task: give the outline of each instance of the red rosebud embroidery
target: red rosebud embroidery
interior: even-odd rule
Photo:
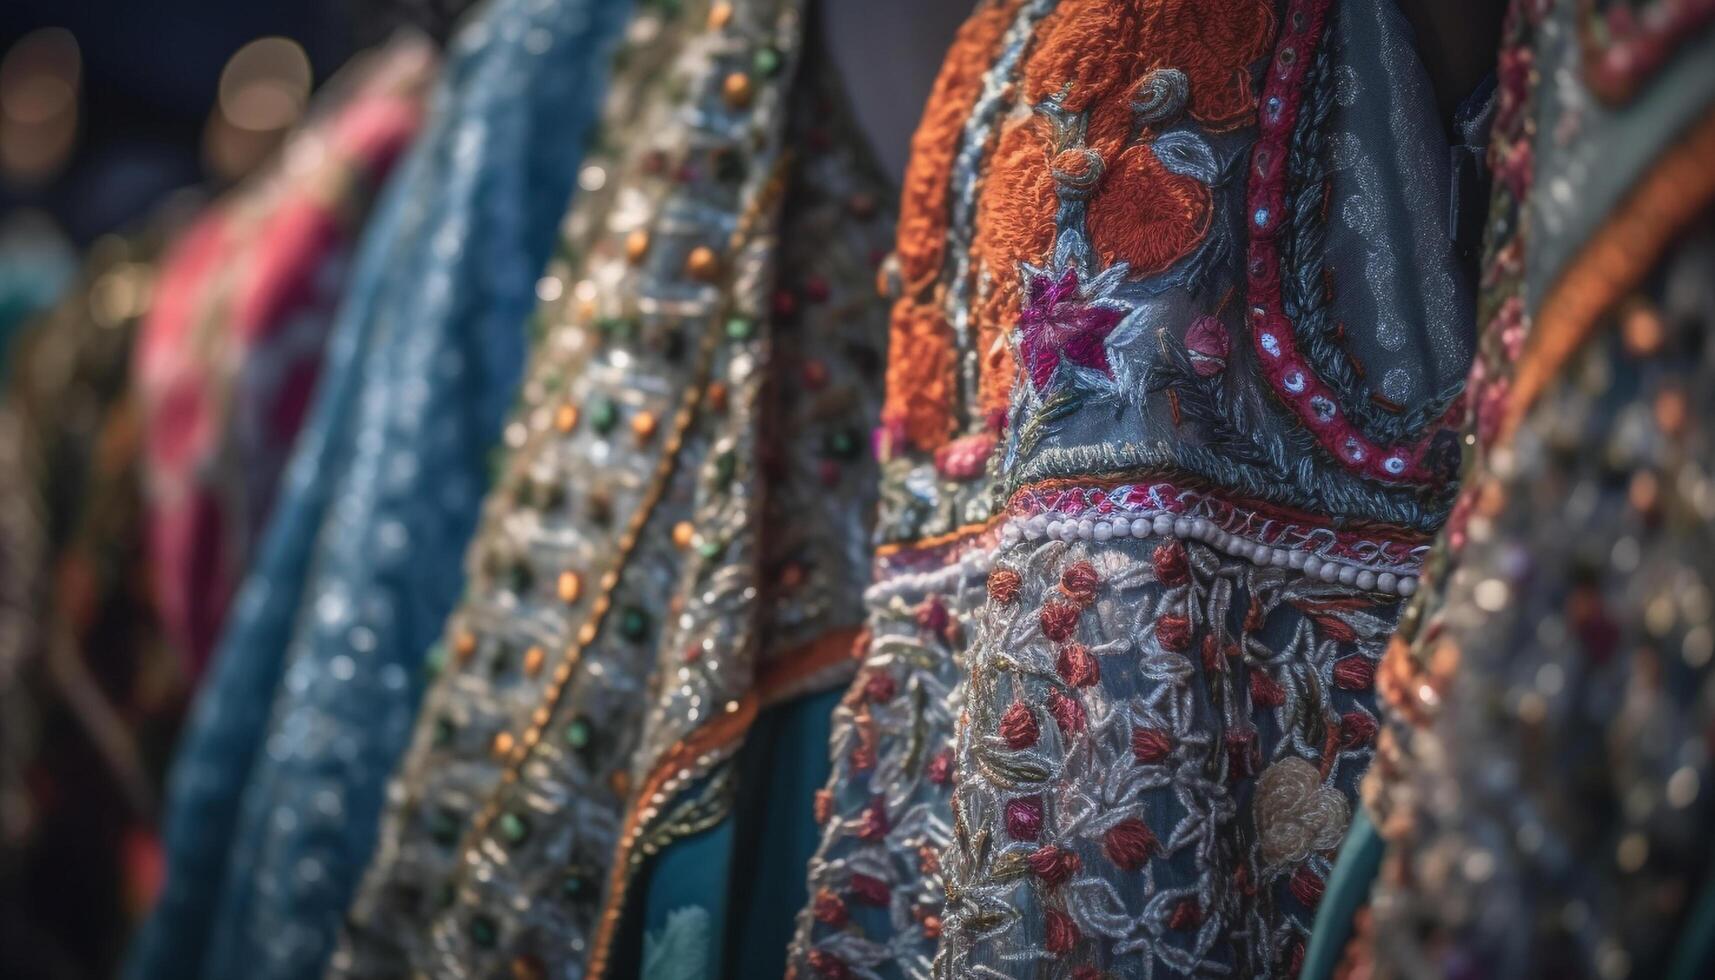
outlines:
[[[1200,377],[1208,378],[1225,369],[1231,346],[1230,332],[1217,316],[1203,315],[1196,318],[1188,329],[1184,341],[1187,354],[1195,373]]]
[[[1209,673],[1222,673],[1226,671],[1226,662],[1217,637],[1213,633],[1204,637],[1201,647],[1202,651],[1202,660],[1205,671]]]
[[[1225,740],[1229,761],[1229,776],[1235,778],[1247,777],[1256,774],[1256,735],[1254,731],[1235,731],[1227,733]]]
[[[818,921],[836,928],[843,926],[850,918],[845,902],[832,892],[826,889],[822,889],[817,892],[812,904],[812,915]]]
[[[878,841],[884,839],[890,830],[890,823],[887,813],[885,799],[877,794],[862,812],[862,821],[858,834],[861,839],[869,841]]]
[[[1045,945],[1048,951],[1057,956],[1063,956],[1070,952],[1081,938],[1081,933],[1072,919],[1066,913],[1051,909],[1046,912],[1046,930]]]
[[[916,610],[916,621],[920,628],[931,635],[938,636],[944,632],[950,620],[949,612],[939,596],[930,596]]]
[[[1046,707],[1055,720],[1057,725],[1063,736],[1069,736],[1082,732],[1086,724],[1086,712],[1081,702],[1075,698],[1066,694],[1058,689],[1054,689],[1048,695]]]
[[[927,844],[919,846],[917,853],[919,862],[919,869],[922,874],[932,876],[939,874],[940,868],[940,853],[936,848]]]
[[[1164,649],[1175,652],[1183,652],[1191,646],[1192,637],[1190,620],[1186,617],[1174,615],[1163,615],[1156,620],[1156,636],[1159,643]]]
[[[1158,847],[1158,840],[1148,825],[1138,818],[1129,818],[1112,826],[1104,836],[1104,850],[1110,861],[1123,870],[1134,871],[1142,867]]]
[[[932,940],[939,938],[942,930],[942,922],[939,916],[931,915],[925,915],[921,921],[922,931],[925,938]]]
[[[880,879],[870,875],[855,872],[850,875],[849,886],[854,899],[864,904],[875,906],[887,906],[890,902],[890,886]]]
[[[1160,762],[1168,756],[1174,746],[1167,733],[1158,729],[1146,728],[1135,728],[1132,734],[1131,743],[1133,755],[1140,764],[1154,764]]]
[[[925,769],[925,774],[931,783],[938,785],[946,785],[951,781],[954,770],[952,750],[944,749],[930,759]]]
[[[1047,602],[1042,609],[1039,618],[1043,633],[1049,640],[1057,642],[1068,640],[1075,634],[1080,614],[1078,607],[1064,602]]]
[[[1324,881],[1306,864],[1302,864],[1294,873],[1290,881],[1290,888],[1295,898],[1307,907],[1313,908],[1319,903],[1324,891]]]
[[[1187,897],[1182,899],[1175,905],[1168,922],[1169,927],[1176,930],[1192,930],[1200,926],[1203,920],[1203,911],[1195,899]]]
[[[1095,656],[1082,644],[1070,643],[1061,648],[1056,661],[1056,669],[1059,676],[1064,683],[1072,687],[1085,687],[1097,683],[1100,675],[1099,664]]]
[[[850,760],[853,768],[859,771],[867,771],[875,767],[877,760],[876,750],[874,746],[865,742],[861,742],[850,752]]]
[[[999,723],[999,734],[1011,749],[1016,750],[1026,749],[1035,744],[1039,736],[1039,726],[1035,714],[1023,702],[1015,702],[1004,714]]]
[[[1043,814],[1043,804],[1040,796],[1019,797],[1008,801],[1005,807],[1005,820],[1008,832],[1014,839],[1030,841],[1036,840],[1042,828]]]
[[[1361,691],[1370,689],[1373,685],[1375,673],[1375,665],[1362,656],[1354,655],[1342,659],[1336,662],[1333,669],[1333,679],[1336,686],[1344,690]]]
[[[813,810],[814,818],[818,824],[826,824],[831,817],[833,810],[833,797],[832,792],[824,788],[815,790]]]
[[[1232,877],[1234,891],[1245,896],[1252,896],[1256,895],[1256,889],[1251,879],[1250,871],[1247,865],[1241,864],[1235,868]]]
[[[1095,568],[1089,561],[1077,561],[1066,567],[1062,574],[1059,587],[1061,591],[1071,602],[1080,607],[1087,607],[1094,601],[1100,580]]]
[[[988,597],[991,601],[1001,604],[1009,604],[1016,600],[1021,588],[1021,576],[1011,569],[1001,568],[990,573],[987,582]]]
[[[1249,671],[1251,705],[1261,708],[1281,707],[1285,702],[1285,691],[1281,684],[1266,670],[1260,667]]]
[[[1033,872],[1042,879],[1045,884],[1051,887],[1059,885],[1081,868],[1081,860],[1076,853],[1051,845],[1044,845],[1027,856],[1026,861]]]
[[[870,674],[864,685],[864,692],[867,699],[873,703],[884,703],[891,700],[897,694],[897,687],[894,678],[886,673],[878,671]]]
[[[1369,743],[1378,732],[1378,723],[1366,713],[1359,711],[1353,711],[1342,715],[1340,723],[1340,744],[1346,748],[1355,748]]]
[[[817,949],[809,951],[808,958],[809,964],[817,976],[829,980],[848,980],[851,976],[850,970],[844,962],[835,955],[824,950]]]
[[[1170,587],[1182,585],[1189,581],[1189,568],[1187,551],[1183,544],[1175,538],[1157,546],[1152,555],[1152,561],[1157,580],[1163,585]]]

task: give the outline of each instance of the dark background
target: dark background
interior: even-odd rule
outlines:
[[[203,133],[216,99],[217,84],[224,64],[241,46],[260,37],[278,35],[298,41],[310,59],[315,85],[325,81],[360,44],[374,40],[373,13],[358,0],[0,0],[0,56],[33,29],[63,27],[73,34],[82,57],[79,129],[69,160],[43,182],[0,181],[0,214],[21,206],[46,211],[78,245],[140,217],[169,190],[212,182],[202,152]]]

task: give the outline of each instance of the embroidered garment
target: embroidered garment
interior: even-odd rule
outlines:
[[[873,298],[874,272],[893,230],[878,212],[878,189],[812,56],[798,66],[804,14],[797,0],[649,5],[633,21],[609,100],[603,150],[585,166],[591,190],[573,210],[565,254],[545,279],[543,329],[507,439],[510,450],[468,560],[472,583],[436,655],[441,669],[394,787],[381,841],[330,976],[707,976],[744,945],[722,941],[746,916],[726,893],[752,879],[788,844],[740,824],[733,798],[764,799],[781,774],[736,759],[759,710],[848,677],[875,477],[862,437],[878,414],[885,310]],[[746,834],[765,857],[740,864]]]
[[[1519,0],[1507,14],[1491,160],[1496,174],[1479,307],[1483,341],[1471,374],[1472,412],[1465,485],[1425,582],[1381,665],[1386,724],[1365,796],[1388,851],[1346,968],[1351,976],[1700,976],[1711,970],[1712,771],[1708,738],[1715,729],[1713,463],[1715,459],[1715,352],[1707,341],[1715,321],[1715,180],[1706,164],[1715,147],[1715,4],[1590,4]],[[1680,932],[1700,914],[1702,960]]]
[[[152,884],[148,866],[156,787],[183,707],[183,681],[160,633],[146,585],[137,481],[141,441],[126,372],[139,321],[148,308],[161,241],[188,216],[176,201],[133,236],[107,236],[94,243],[66,297],[47,314],[22,328],[10,352],[6,385],[0,396],[0,940],[9,973],[45,977],[109,975]]]
[[[1377,728],[1371,692],[1376,659],[1451,497],[1458,443],[1447,427],[1469,359],[1470,292],[1447,229],[1448,149],[1404,22],[1390,4],[1320,0],[997,0],[981,3],[953,45],[915,138],[900,217],[885,410],[876,441],[884,472],[864,663],[835,718],[833,779],[816,803],[825,825],[792,958],[798,977],[1287,975],[1295,966]]]
[[[299,437],[253,571],[240,591],[174,766],[166,817],[168,868],[164,898],[131,953],[127,975],[134,978],[311,977],[322,971],[358,875],[373,846],[386,776],[406,742],[417,703],[423,654],[464,584],[458,557],[473,530],[487,478],[486,462],[521,370],[528,312],[577,171],[606,44],[616,30],[619,11],[583,0],[497,0],[469,22],[450,51],[425,130],[388,186],[354,261],[351,285],[335,322],[307,424]]]
[[[272,502],[274,488],[308,404],[336,303],[344,285],[348,253],[377,187],[416,130],[435,58],[427,44],[412,37],[357,62],[333,82],[339,107],[293,136],[278,163],[205,214],[165,258],[152,308],[138,338],[134,369],[144,436],[150,570],[167,634],[187,659],[192,676],[200,672]]]

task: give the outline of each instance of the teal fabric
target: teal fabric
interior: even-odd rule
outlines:
[[[820,835],[814,816],[814,794],[828,780],[831,715],[842,692],[832,691],[799,698],[761,713],[735,763],[738,787],[731,813],[714,827],[672,842],[647,867],[643,876],[641,980],[712,980],[717,977],[782,977],[796,916],[807,900],[805,867]],[[706,940],[692,941],[694,920],[707,927]],[[621,963],[636,955],[635,947],[618,955]]]
[[[1385,845],[1365,810],[1360,807],[1349,829],[1327,883],[1314,925],[1299,980],[1330,980],[1353,933],[1355,916],[1369,896],[1385,852]]]

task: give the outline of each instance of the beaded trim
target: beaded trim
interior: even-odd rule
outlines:
[[[1166,482],[1113,487],[1030,489],[1016,495],[1000,533],[1003,546],[1044,539],[1105,541],[1125,537],[1148,538],[1169,536],[1200,541],[1257,565],[1289,568],[1326,582],[1337,582],[1370,591],[1409,596],[1417,590],[1419,569],[1431,545],[1410,539],[1389,539],[1340,531],[1295,517],[1237,505],[1208,493]]]
[[[1285,312],[1282,290],[1281,250],[1277,237],[1286,226],[1289,146],[1303,98],[1305,78],[1312,66],[1331,0],[1294,0],[1283,23],[1284,36],[1268,72],[1259,115],[1259,137],[1253,149],[1246,212],[1251,236],[1248,259],[1251,334],[1259,365],[1276,397],[1297,415],[1322,446],[1350,470],[1387,483],[1434,483],[1438,478],[1426,462],[1432,439],[1381,446],[1366,437],[1342,415],[1338,395],[1316,372],[1301,350],[1293,320]],[[1439,424],[1430,426],[1428,436],[1460,418],[1463,404],[1456,399]]]

